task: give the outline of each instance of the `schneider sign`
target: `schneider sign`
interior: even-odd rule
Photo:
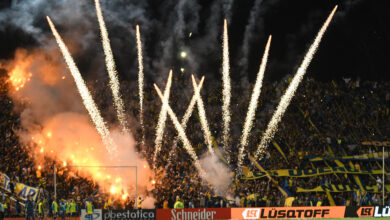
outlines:
[[[231,210],[228,208],[194,208],[190,209],[158,209],[157,212],[157,219],[166,220],[204,220],[225,219],[231,219]]]

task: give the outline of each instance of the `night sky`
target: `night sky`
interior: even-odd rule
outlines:
[[[305,52],[313,40],[317,32],[334,6],[338,4],[339,8],[322,41],[319,49],[308,70],[308,76],[323,80],[339,79],[347,77],[375,80],[390,80],[390,73],[390,2],[385,0],[379,1],[368,0],[344,1],[320,0],[294,0],[262,1],[250,39],[248,59],[248,72],[242,73],[241,67],[238,63],[242,55],[242,46],[244,34],[251,11],[254,6],[254,0],[235,0],[233,4],[229,24],[230,50],[232,70],[231,74],[233,79],[248,77],[250,81],[254,81],[268,35],[272,33],[273,39],[271,46],[269,62],[265,75],[265,79],[271,81],[280,79],[288,74],[293,74],[299,65]],[[144,1],[145,19],[132,18],[124,19],[124,23],[128,22],[129,27],[134,27],[136,23],[140,23],[145,47],[146,63],[150,63],[150,72],[159,70],[151,61],[160,58],[161,42],[165,40],[160,28],[166,24],[166,32],[173,34],[173,29],[175,25],[166,14],[174,9],[176,1]],[[199,66],[196,70],[220,78],[222,18],[216,26],[218,33],[215,46],[210,52],[198,51],[196,47],[204,40],[203,36],[209,32],[206,22],[212,13],[211,8],[214,1],[200,0],[196,3],[200,6],[197,12],[200,21],[196,24],[197,29],[191,38],[183,40],[181,44],[194,51],[194,57],[200,59]],[[5,19],[1,15],[10,11],[11,0],[0,0],[0,59],[11,59],[16,48],[31,48],[42,45],[35,35]],[[136,74],[126,71],[136,63],[128,60],[136,59],[135,49],[131,49],[134,45],[123,48],[119,40],[124,38],[118,30],[123,27],[112,21],[109,14],[106,21],[111,37],[116,39],[111,41],[121,77],[125,79],[133,79]],[[35,15],[33,24],[42,29],[42,35],[51,36],[43,13]],[[92,55],[88,52],[75,55],[82,70],[90,71],[88,59]],[[164,59],[166,66],[170,66],[176,69],[183,65],[183,61],[173,55],[172,59]],[[62,26],[60,22],[59,27],[60,31],[71,32],[70,26],[78,26],[77,22]],[[191,9],[187,9],[186,23],[192,19]],[[94,20],[96,27],[95,32],[98,40],[97,20],[92,16],[85,18]],[[112,17],[115,17],[115,6],[106,10],[113,13]],[[55,20],[56,15],[46,11]],[[93,1],[85,1],[89,3],[93,10]],[[186,35],[193,30],[185,29]],[[174,53],[181,52],[177,47]],[[149,78],[155,75],[146,73]],[[93,43],[93,48],[100,46]],[[117,1],[126,4],[124,0]],[[221,9],[221,19],[223,13]],[[113,2],[118,0],[109,0]]]
[[[325,19],[333,7],[338,4],[339,8],[323,39],[319,49],[308,70],[309,75],[323,80],[344,77],[358,77],[375,80],[390,79],[390,65],[388,61],[390,53],[390,16],[388,12],[390,8],[390,1],[350,1],[357,3],[345,5],[346,1],[312,0],[300,0],[296,1],[280,1],[276,4],[269,7],[264,17],[264,33],[269,33],[273,35],[273,40],[270,53],[270,64],[268,68],[272,75],[266,73],[265,78],[277,78],[295,70],[300,63],[305,52]],[[245,15],[251,6],[250,1],[237,1],[233,18],[233,39],[240,40],[241,24],[245,22]],[[263,33],[263,40],[253,43],[251,48],[259,48],[259,50],[252,49],[251,54],[251,65],[249,65],[250,73],[254,77],[260,60],[255,57],[261,57],[265,38]]]

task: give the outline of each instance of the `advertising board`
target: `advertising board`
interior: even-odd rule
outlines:
[[[154,209],[134,209],[130,210],[104,210],[103,213],[103,220],[152,220],[156,219],[156,210]]]
[[[354,207],[350,206],[352,207],[346,207],[346,212],[345,217],[390,217],[390,206],[380,206],[360,207]]]
[[[344,218],[345,214],[345,206],[330,206],[328,207],[272,207],[250,208],[232,208],[231,218],[234,219],[293,219],[316,218]]]
[[[190,208],[186,209],[158,209],[157,212],[157,219],[160,220],[206,220],[227,219],[231,219],[231,209],[229,208]]]
[[[83,209],[82,208],[81,213],[80,219],[83,220],[102,220],[102,210],[100,209],[94,209],[94,212],[92,216],[92,219],[89,219],[88,217],[85,209]]]

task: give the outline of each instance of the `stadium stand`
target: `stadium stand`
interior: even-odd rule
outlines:
[[[302,83],[286,113],[272,142],[263,158],[258,162],[265,171],[289,169],[302,170],[329,169],[333,167],[341,167],[358,170],[382,170],[382,160],[373,158],[377,153],[382,151],[382,147],[363,143],[369,141],[385,142],[390,140],[390,97],[389,82],[377,82],[346,79],[324,82],[307,77]],[[273,176],[272,180],[265,176],[245,178],[259,170],[247,157],[244,164],[248,172],[235,180],[229,192],[232,196],[231,200],[239,200],[240,207],[279,206],[353,205],[381,205],[381,175],[374,174],[362,175],[347,173],[333,173],[329,175],[314,175],[306,177]],[[161,155],[158,159],[158,175],[155,187],[150,193],[156,199],[156,208],[173,207],[179,197],[186,207],[224,207],[232,205],[227,199],[215,194],[208,185],[203,185],[187,153],[179,145],[170,163],[168,155],[176,132],[172,124],[168,122]],[[50,215],[53,195],[53,175],[51,170],[37,170],[31,165],[35,162],[29,153],[31,147],[20,144],[17,131],[20,127],[19,115],[8,95],[7,75],[3,70],[0,74],[0,171],[8,176],[12,184],[19,183],[42,189],[42,197],[46,213]],[[263,87],[255,122],[247,152],[254,152],[273,112],[289,82],[288,78],[276,83],[266,83]],[[236,170],[237,148],[251,90],[250,84],[243,83],[233,87],[232,114],[232,131],[229,154],[221,157],[232,159],[229,165],[232,170]],[[69,169],[61,167],[59,171],[63,174],[58,176],[58,198],[77,202],[77,211],[84,207],[84,201],[100,189],[93,181],[79,176],[69,176]],[[216,119],[221,118],[220,86],[213,83],[205,83],[202,93],[212,133],[218,146],[222,146],[221,133],[221,123]],[[181,76],[175,78],[171,94],[177,94],[172,96],[170,102],[179,116],[185,111],[192,93],[190,81],[186,81],[188,77]],[[152,87],[147,87],[145,94],[145,121],[147,137],[153,137],[156,124],[156,118],[162,104]],[[207,149],[204,143],[197,114],[191,118],[187,128],[187,134],[194,145],[198,155],[202,155]],[[2,190],[0,200],[5,205],[5,216],[17,216],[22,214],[23,210],[13,189],[9,192]],[[133,83],[123,82],[121,88],[125,101],[133,112],[128,113],[137,118],[137,93],[133,91],[136,87]],[[109,108],[108,101],[107,84],[97,81],[88,85],[94,88],[93,95],[97,103],[103,110]],[[114,207],[133,208],[134,202],[129,199],[123,204],[113,202],[109,204],[103,194],[93,200],[95,207],[105,208]],[[330,193],[306,190],[326,185],[347,185],[353,189]],[[145,156],[151,164],[154,151],[153,147],[146,147]],[[360,159],[350,160],[344,158],[357,155],[369,155],[370,159]],[[53,167],[55,162],[48,158],[44,167]],[[373,192],[358,190],[364,187],[377,187]],[[146,146],[153,146],[153,138],[147,139]],[[138,139],[141,134],[139,129],[135,129],[134,134]],[[390,205],[390,199],[387,194],[386,204]],[[390,180],[386,172],[386,183]]]

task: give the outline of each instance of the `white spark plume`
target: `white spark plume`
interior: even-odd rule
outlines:
[[[69,51],[55,27],[50,18],[47,15],[47,20],[50,26],[52,32],[62,53],[66,63],[73,77],[76,84],[78,90],[83,101],[83,103],[87,110],[97,130],[100,135],[105,146],[108,152],[116,152],[117,148],[116,144],[114,142],[111,137],[110,132],[107,127],[86,85]]]
[[[143,119],[143,95],[144,79],[143,66],[143,62],[142,47],[141,38],[140,34],[139,25],[136,25],[136,35],[137,41],[138,61],[139,68],[138,79],[139,93],[140,111],[139,115],[140,119],[140,124],[142,131],[142,145],[146,144],[145,143],[145,129]]]
[[[99,24],[102,41],[103,50],[105,55],[105,59],[107,71],[110,79],[109,83],[112,93],[114,101],[114,105],[116,110],[118,119],[122,127],[123,132],[128,133],[127,124],[125,114],[123,101],[120,94],[120,86],[116,69],[115,61],[114,60],[107,29],[104,20],[99,0],[95,0],[96,11]]]
[[[240,145],[238,161],[238,167],[240,167],[242,163],[243,157],[245,155],[243,155],[245,148],[248,144],[248,138],[252,128],[254,118],[255,118],[257,106],[258,106],[258,100],[260,96],[261,92],[261,89],[267,62],[268,58],[269,50],[271,42],[272,36],[270,35],[268,39],[262,59],[257,76],[255,86],[254,86],[251,98],[246,117],[240,142]]]
[[[223,104],[222,108],[223,118],[223,139],[224,149],[227,150],[228,148],[228,142],[230,130],[230,124],[231,118],[230,109],[231,93],[230,74],[229,53],[228,37],[227,22],[225,18],[224,22],[223,43],[223,63],[222,67],[223,67],[222,73],[223,77],[222,76],[223,82]]]
[[[263,155],[264,151],[267,147],[276,132],[278,127],[278,123],[279,123],[289,104],[303,77],[306,72],[306,70],[318,48],[320,42],[338,6],[335,6],[318,33],[314,41],[310,47],[303,60],[295,75],[285,93],[282,97],[276,110],[270,121],[258,147],[255,156],[256,160]]]
[[[194,75],[191,75],[194,89],[194,96],[196,97],[199,114],[201,125],[204,135],[205,140],[207,144],[209,152],[214,155],[214,151],[212,145],[211,134],[207,119],[206,114],[204,107],[204,104],[200,95],[200,91],[197,86],[196,79],[195,81]]]
[[[168,78],[164,92],[164,97],[167,101],[162,103],[161,111],[160,111],[157,125],[156,130],[155,149],[154,158],[154,163],[155,165],[156,161],[158,153],[161,149],[161,144],[163,137],[164,130],[167,117],[167,112],[169,100],[171,84],[172,74],[172,70],[170,70]]]
[[[191,99],[190,103],[187,108],[181,122],[181,125],[185,131],[188,121],[190,118],[193,112],[196,102],[197,99],[194,92],[194,94]],[[168,166],[169,164],[177,146],[178,140],[178,136],[176,136],[173,142],[171,151],[169,153]],[[204,77],[203,76],[200,82],[198,86],[197,84],[196,86],[198,89],[200,91],[203,85],[204,79]]]
[[[156,84],[154,84],[154,86],[159,96],[163,103],[163,105],[166,105],[168,113],[177,131],[179,136],[183,143],[183,146],[194,161],[195,166],[197,169],[201,177],[206,177],[205,173],[201,166],[198,158],[190,142],[187,137],[183,128],[180,124],[175,114],[169,105],[168,100],[167,98],[163,96],[160,90]]]

